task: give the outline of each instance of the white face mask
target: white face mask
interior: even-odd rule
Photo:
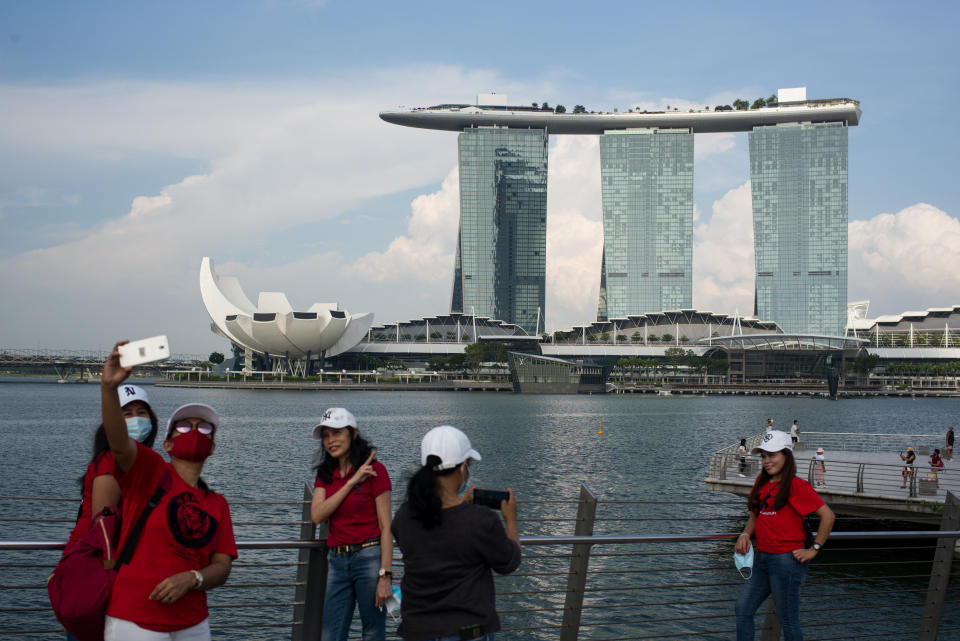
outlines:
[[[142,443],[150,433],[152,429],[152,424],[149,418],[138,416],[125,418],[129,436]]]
[[[734,557],[734,562],[737,569],[744,579],[750,579],[752,575],[752,570],[754,559],[754,551],[751,544],[746,554],[740,554],[735,552]]]

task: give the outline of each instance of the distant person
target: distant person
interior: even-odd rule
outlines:
[[[747,463],[747,454],[746,439],[742,438],[738,447],[739,461],[739,477],[746,477]]]
[[[799,593],[806,576],[809,561],[815,558],[829,536],[835,521],[835,515],[807,482],[796,476],[796,466],[789,437],[785,432],[773,431],[764,435],[762,443],[751,451],[762,456],[762,469],[756,479],[748,499],[749,519],[744,529],[737,539],[735,549],[738,554],[746,554],[751,546],[751,538],[755,535],[756,545],[752,573],[742,588],[735,604],[737,641],[755,641],[754,616],[758,608],[773,594],[784,641],[801,641],[803,637],[799,622]],[[805,516],[816,513],[821,519],[815,539],[808,545],[803,520]]]
[[[821,488],[826,488],[825,479],[825,463],[824,448],[819,447],[814,458],[814,466],[816,487]]]
[[[111,591],[105,624],[105,641],[207,641],[211,639],[206,592],[226,582],[237,554],[229,508],[225,498],[209,489],[201,477],[204,462],[214,451],[219,419],[214,408],[199,402],[178,407],[169,420],[163,447],[171,459],[168,463],[155,451],[132,439],[118,400],[118,392],[131,370],[120,366],[118,347],[126,341],[116,345],[105,363],[101,380],[101,403],[104,429],[116,464],[116,476],[122,495],[123,524],[121,535],[121,547],[133,528],[136,518],[160,488],[167,488],[146,521],[130,562],[121,566]]]
[[[944,468],[944,463],[941,457],[941,452],[939,448],[936,448],[931,455],[929,463],[931,468],[929,479],[935,481],[939,488],[939,476],[942,472]]]
[[[385,637],[385,604],[392,594],[392,571],[393,539],[391,533],[391,482],[387,470],[376,458],[376,450],[361,436],[354,415],[346,409],[337,407],[326,410],[313,431],[313,438],[322,441],[314,461],[316,477],[311,507],[312,520],[318,524],[329,520],[329,533],[327,541],[329,566],[323,610],[322,641],[346,641],[354,611],[359,609],[363,641],[383,641]]]
[[[772,418],[768,418],[766,423],[765,432],[769,432],[773,430],[773,420]]]
[[[798,422],[795,418],[790,430],[790,436],[792,444],[794,447],[798,444],[800,429],[799,431]]]
[[[516,500],[512,491],[507,487],[508,498],[499,505],[503,520],[492,508],[472,503],[472,488],[463,496],[470,474],[470,460],[480,461],[481,457],[464,433],[453,427],[447,425],[434,428],[425,435],[421,444],[421,467],[410,479],[405,501],[396,512],[391,529],[402,552],[405,571],[402,581],[401,622],[397,634],[408,641],[476,639],[493,641],[494,633],[500,630],[500,621],[495,608],[495,592],[492,571],[502,574],[513,572],[521,563]]]
[[[955,436],[954,431],[954,426],[949,426],[946,436],[946,460],[952,460],[952,456],[953,452]]]
[[[903,482],[900,488],[905,488],[908,482],[911,482],[914,474],[914,467],[916,456],[912,447],[906,447],[906,453],[900,452],[899,456],[906,463],[902,471]]]

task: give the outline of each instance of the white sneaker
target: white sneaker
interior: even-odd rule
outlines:
[[[742,478],[745,478],[745,475],[741,473],[739,473],[738,476]]]

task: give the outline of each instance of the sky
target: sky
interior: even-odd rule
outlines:
[[[508,93],[510,103],[584,104],[588,110],[694,108],[768,96],[781,87],[807,86],[807,97],[859,99],[864,115],[849,133],[849,301],[871,300],[869,316],[960,304],[960,198],[956,164],[960,5],[942,2],[754,3],[743,2],[623,3],[544,2],[416,3],[289,0],[169,1],[161,3],[0,0],[0,348],[107,349],[116,341],[167,333],[173,353],[203,354],[230,349],[227,341],[212,334],[197,282],[202,257],[211,256],[219,273],[237,276],[252,301],[260,291],[285,291],[296,310],[332,300],[351,313],[373,312],[377,324],[448,313],[459,208],[456,134],[392,126],[377,118],[382,110],[454,102],[473,103],[477,93]],[[694,308],[720,313],[752,313],[754,272],[747,133],[698,135],[695,142]],[[546,330],[562,329],[595,320],[602,244],[598,139],[594,137],[552,136],[549,151]]]

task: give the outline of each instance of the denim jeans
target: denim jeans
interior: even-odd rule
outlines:
[[[328,573],[323,614],[322,641],[346,641],[355,608],[358,607],[362,625],[362,641],[385,641],[385,609],[377,608],[375,603],[381,557],[380,545],[374,545],[358,551],[338,554],[331,551],[328,558]]]
[[[781,625],[784,641],[802,641],[803,636],[799,623],[799,592],[807,573],[808,563],[801,563],[795,560],[791,552],[780,554],[772,554],[756,551],[752,575],[745,583],[739,594],[735,607],[737,635],[737,641],[754,641],[754,614],[772,592],[778,618]]]

